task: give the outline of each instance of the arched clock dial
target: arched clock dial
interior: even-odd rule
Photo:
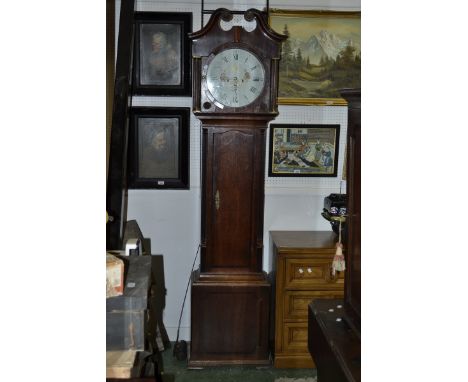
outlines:
[[[248,105],[257,99],[262,92],[265,85],[265,70],[263,65],[255,55],[245,49],[237,48],[223,50],[217,54],[209,64],[206,73],[206,88],[209,92],[208,97],[218,104],[230,107],[242,107]]]

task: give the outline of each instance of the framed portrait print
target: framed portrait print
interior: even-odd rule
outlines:
[[[319,124],[315,125],[295,124],[270,124],[270,133],[269,170],[269,177],[299,177],[311,176],[322,177],[336,177],[339,147],[339,141],[340,125],[323,125]]]
[[[280,63],[278,100],[278,104],[331,105],[347,105],[346,101],[341,97],[339,91],[345,88],[360,88],[361,76],[361,41],[360,12],[271,10],[269,20],[270,26],[278,32],[290,36],[283,44]]]
[[[189,189],[189,150],[190,108],[156,108],[137,107],[130,110],[130,119],[128,161],[128,188],[139,189]]]
[[[133,79],[133,94],[140,95],[179,96],[191,96],[191,60],[190,43],[188,39],[188,33],[192,32],[192,13],[141,12],[135,12],[135,43]]]

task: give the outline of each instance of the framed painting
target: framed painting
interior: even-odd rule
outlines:
[[[138,107],[131,109],[130,118],[128,160],[128,188],[135,189],[189,189],[189,141],[190,119],[190,108],[153,108]]]
[[[135,42],[133,80],[133,94],[140,95],[173,96],[191,96],[191,59],[190,42],[188,38],[188,33],[192,32],[192,13],[135,12]]]
[[[339,147],[339,141],[340,125],[326,125],[318,124],[314,125],[294,124],[270,124],[269,177],[303,177],[307,176],[326,177],[336,177]]]
[[[340,97],[339,91],[344,88],[360,88],[361,76],[361,41],[360,12],[316,11],[271,10],[269,20],[270,26],[275,30],[290,37],[282,45],[282,55],[280,60],[278,104],[311,105],[347,105],[346,101]]]

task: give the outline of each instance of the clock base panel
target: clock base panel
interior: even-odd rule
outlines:
[[[205,282],[198,279],[192,284],[192,304],[190,357],[188,367],[227,365],[270,365],[269,336],[270,285],[266,279],[262,282]]]

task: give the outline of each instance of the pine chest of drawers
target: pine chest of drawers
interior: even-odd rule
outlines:
[[[344,282],[344,271],[332,277],[331,267],[336,248],[337,235],[330,231],[271,231],[274,255],[273,264],[275,289],[274,340],[274,366],[278,368],[313,368],[315,365],[308,350],[308,306],[315,298],[343,298]]]

